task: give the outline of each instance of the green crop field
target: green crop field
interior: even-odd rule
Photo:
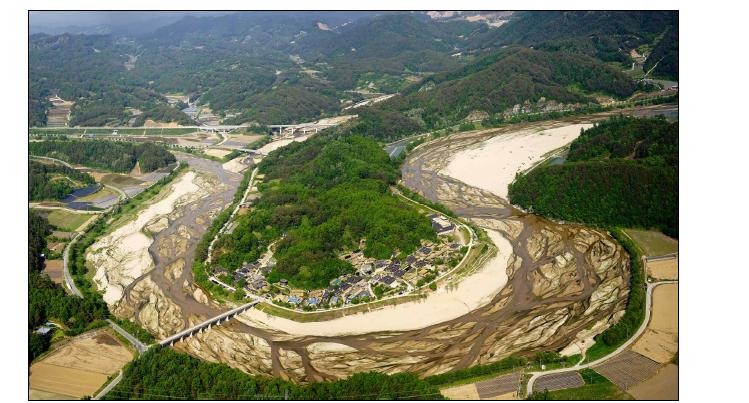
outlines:
[[[626,229],[625,231],[628,236],[644,251],[646,256],[658,256],[678,252],[678,241],[658,231],[651,230],[631,229]]]

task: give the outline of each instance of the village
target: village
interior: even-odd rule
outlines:
[[[374,301],[384,298],[406,295],[417,291],[427,292],[436,290],[434,280],[454,269],[466,254],[469,235],[452,220],[440,214],[432,214],[428,216],[437,235],[438,242],[423,241],[417,250],[401,259],[398,252],[393,252],[389,259],[376,259],[364,256],[364,241],[360,242],[359,249],[340,253],[339,258],[348,262],[357,270],[353,273],[346,274],[332,280],[326,289],[306,290],[293,288],[285,278],[276,283],[269,283],[266,278],[275,266],[271,246],[261,258],[254,262],[244,262],[241,267],[232,271],[221,267],[214,267],[209,277],[210,281],[232,293],[236,293],[238,287],[244,291],[247,298],[259,298],[271,303],[291,309],[305,311],[315,311],[336,308]]]

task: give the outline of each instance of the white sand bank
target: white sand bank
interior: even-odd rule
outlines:
[[[141,211],[134,220],[127,223],[99,240],[91,246],[87,255],[87,261],[97,269],[93,279],[99,290],[104,290],[104,299],[109,305],[117,302],[122,296],[123,289],[135,279],[150,270],[153,266],[153,260],[147,251],[153,239],[142,232],[143,228],[159,216],[164,216],[173,212],[176,204],[186,195],[198,191],[199,187],[193,182],[196,176],[194,172],[190,171],[180,177],[168,188],[169,192],[165,197]]]
[[[499,250],[496,256],[479,271],[463,280],[456,289],[449,292],[442,288],[419,301],[405,303],[375,311],[358,314],[321,322],[298,322],[269,315],[257,310],[248,310],[237,318],[251,326],[260,325],[296,335],[338,336],[383,331],[403,331],[417,329],[454,319],[486,304],[505,286],[508,278],[506,270],[512,249],[510,243],[496,231],[487,230],[488,234]]]
[[[287,145],[293,142],[299,142],[304,141],[310,136],[304,135],[296,137],[292,139],[282,139],[269,143],[258,149],[259,153],[266,155],[271,152],[279,148]]]
[[[487,190],[503,198],[507,199],[508,186],[514,179],[517,172],[526,170],[543,159],[543,155],[568,144],[580,135],[580,130],[590,128],[593,124],[575,124],[538,131],[533,129],[503,134],[485,141],[477,148],[467,149],[459,152],[454,155],[447,166],[441,173],[448,175],[467,184]]]

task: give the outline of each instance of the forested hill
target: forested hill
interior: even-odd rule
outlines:
[[[258,187],[264,194],[254,203],[254,213],[240,217],[232,234],[221,237],[214,248],[216,252],[213,261],[223,267],[238,268],[243,262],[257,260],[269,244],[285,234],[277,245],[274,257],[278,263],[268,277],[272,283],[284,278],[298,288],[315,289],[328,287],[330,280],[354,270],[350,263],[338,258],[336,253],[345,248],[358,249],[360,240],[366,239],[364,250],[366,256],[382,259],[397,251],[405,256],[418,248],[422,239],[437,239],[428,219],[388,191],[397,178],[397,168],[378,144],[373,140],[356,136],[336,137],[329,135],[319,135],[304,142],[293,143],[270,154],[260,165],[261,172],[265,173],[265,183]]]
[[[87,140],[83,141],[71,140],[49,140],[29,143],[29,155],[44,156],[55,158],[73,164],[80,164],[88,167],[99,168],[116,172],[128,172],[132,170],[137,162],[142,173],[150,172],[176,162],[176,158],[162,146],[149,143],[138,143],[118,142],[103,140]]]
[[[641,45],[653,43],[660,35],[678,24],[678,12],[664,11],[542,11],[538,12],[524,12],[517,15],[508,23],[482,37],[475,38],[474,47],[493,48],[515,44],[530,46],[544,50],[561,50],[587,54],[606,61],[631,62],[628,51]]]
[[[173,350],[156,346],[125,367],[123,380],[105,396],[105,400],[175,399],[184,400],[197,400],[201,399],[216,400],[327,400],[440,400],[444,399],[437,388],[411,373],[389,375],[374,373],[355,374],[346,380],[320,382],[301,385],[280,379],[260,376],[251,376],[222,364],[207,362]]]
[[[567,52],[549,52],[517,47],[511,47],[497,52],[457,71],[434,75],[403,91],[403,96],[398,96],[360,112],[359,124],[350,131],[388,140],[418,131],[439,128],[458,123],[473,113],[488,115],[499,114],[510,110],[515,106],[547,108],[549,100],[564,104],[577,104],[596,103],[593,94],[605,94],[616,97],[625,97],[632,94],[635,89],[635,83],[622,73],[591,57]]]
[[[29,160],[28,170],[28,200],[31,201],[57,199],[61,199],[70,194],[73,190],[85,187],[89,185],[93,185],[95,181],[88,173],[80,171],[61,165],[46,164],[33,160]]]
[[[669,123],[663,118],[630,118],[616,117],[599,124],[585,132],[571,144],[567,162],[560,165],[548,165],[539,167],[519,177],[510,185],[508,194],[511,202],[539,214],[559,219],[605,226],[656,228],[671,236],[678,237],[678,123]]]
[[[679,37],[678,24],[668,30],[653,50],[643,66],[646,71],[653,70],[652,75],[675,80],[678,80],[679,75],[678,64],[679,55],[678,54],[678,41]]]

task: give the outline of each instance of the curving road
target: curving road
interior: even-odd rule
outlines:
[[[72,294],[82,299],[82,294],[77,288],[70,274],[69,269],[69,251],[72,246],[78,239],[83,233],[78,232],[74,237],[67,245],[64,250],[63,257],[63,270],[65,283],[68,288]]]
[[[573,367],[544,371],[538,371],[529,373],[532,375],[527,384],[527,396],[531,395],[533,390],[533,386],[536,380],[540,377],[546,375],[576,371],[596,366],[614,357],[624,351],[638,339],[646,329],[650,320],[652,304],[652,293],[655,288],[660,285],[678,283],[678,281],[662,281],[654,283],[647,284],[646,304],[645,319],[635,334],[617,349],[609,354],[599,359],[586,364],[578,364]]]

